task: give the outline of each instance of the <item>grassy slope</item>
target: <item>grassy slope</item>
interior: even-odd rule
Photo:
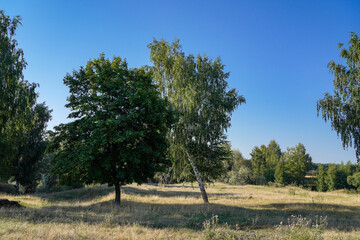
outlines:
[[[218,214],[220,223],[227,223],[233,226],[237,224],[239,228],[238,233],[247,239],[255,234],[262,236],[266,239],[270,239],[275,228],[281,221],[286,222],[288,217],[300,214],[308,218],[313,218],[317,215],[327,216],[328,226],[324,236],[328,239],[338,239],[343,236],[352,239],[360,239],[360,196],[339,191],[328,193],[318,193],[292,187],[280,188],[274,188],[259,186],[232,186],[218,183],[207,188],[211,204],[204,205],[197,188],[193,188],[189,185],[174,185],[162,186],[144,185],[140,186],[129,185],[122,188],[122,205],[120,210],[116,210],[113,205],[114,190],[105,186],[34,196],[22,196],[0,195],[0,198],[19,201],[28,208],[20,210],[12,210],[0,209],[0,239],[198,239],[202,237],[201,227],[204,220],[209,218],[214,214]]]

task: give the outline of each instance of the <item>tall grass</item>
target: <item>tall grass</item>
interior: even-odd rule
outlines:
[[[217,215],[216,227],[210,227],[221,234],[231,236],[235,239],[274,239],[274,236],[283,236],[286,240],[286,234],[278,231],[280,222],[286,223],[291,215],[300,216],[307,219],[313,219],[317,216],[327,216],[327,227],[319,234],[326,239],[338,238],[360,239],[360,199],[358,195],[344,192],[320,193],[308,191],[300,188],[277,188],[261,186],[236,186],[217,183],[208,187],[210,204],[203,204],[198,189],[188,185],[129,185],[122,188],[122,204],[120,210],[113,205],[114,190],[105,186],[101,186],[49,194],[30,195],[24,196],[0,195],[1,198],[18,201],[27,208],[21,209],[0,209],[0,239],[203,239],[207,237],[203,222]]]

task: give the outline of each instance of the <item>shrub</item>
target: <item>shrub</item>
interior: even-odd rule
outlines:
[[[270,187],[281,188],[279,187],[284,187],[284,185],[280,183],[276,182],[268,182],[268,186]]]
[[[16,189],[15,185],[6,183],[0,183],[0,193],[12,194],[16,194],[17,192],[16,193]]]
[[[253,182],[251,169],[247,167],[243,166],[242,165],[238,171],[230,171],[229,176],[229,184],[237,185],[241,185],[250,184]]]

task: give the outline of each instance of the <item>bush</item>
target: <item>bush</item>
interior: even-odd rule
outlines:
[[[349,185],[353,186],[358,189],[360,185],[360,172],[356,172],[358,173],[354,173],[352,176],[348,176],[347,179],[347,181]]]
[[[250,168],[243,166],[242,165],[238,171],[231,171],[229,174],[229,184],[237,185],[241,185],[250,184],[253,182],[252,172]]]
[[[4,183],[0,183],[0,193],[12,194],[16,194],[17,192],[16,193],[16,189],[15,185],[11,184]]]
[[[270,187],[281,188],[279,187],[284,187],[284,185],[280,183],[276,182],[268,182],[268,186]]]

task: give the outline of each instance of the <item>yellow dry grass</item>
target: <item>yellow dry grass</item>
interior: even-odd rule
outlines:
[[[220,224],[238,225],[237,233],[244,239],[248,239],[255,235],[263,239],[271,239],[277,225],[282,221],[286,223],[288,218],[292,215],[301,215],[308,218],[313,218],[317,215],[327,216],[328,225],[324,235],[325,239],[360,239],[360,197],[356,194],[350,194],[345,191],[337,191],[329,193],[318,193],[294,187],[277,188],[262,186],[235,186],[217,183],[207,188],[211,204],[203,204],[198,189],[188,184],[184,185],[161,185],[157,186],[148,184],[138,186],[134,184],[122,187],[122,204],[120,209],[116,209],[113,204],[114,193],[113,188],[102,186],[50,194],[18,196],[0,194],[0,198],[18,201],[27,208],[21,209],[0,209],[0,239],[203,239],[202,222],[214,214],[218,214]]]

